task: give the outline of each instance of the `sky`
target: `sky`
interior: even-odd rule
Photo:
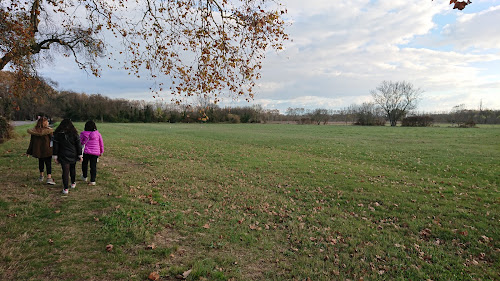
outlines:
[[[407,81],[424,91],[416,109],[420,112],[448,112],[458,105],[463,105],[468,109],[500,109],[500,32],[498,28],[500,21],[500,0],[475,0],[462,11],[453,9],[448,0],[393,0],[389,1],[363,0],[282,0],[288,12],[286,16],[287,30],[291,40],[285,42],[284,51],[269,51],[263,64],[262,78],[258,80],[254,100],[250,102],[225,98],[220,106],[247,106],[260,105],[267,109],[279,109],[283,114],[288,107],[310,109],[323,108],[337,110],[356,104],[374,101],[369,93],[384,81]],[[103,68],[101,78],[92,77],[80,70],[69,59],[55,58],[57,62],[40,70],[41,75],[57,82],[59,90],[67,90],[89,94],[101,94],[108,97],[152,101],[154,96],[149,90],[151,81],[140,80],[128,75],[123,70]],[[168,93],[160,97],[169,102]]]

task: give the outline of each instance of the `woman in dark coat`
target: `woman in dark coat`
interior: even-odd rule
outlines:
[[[39,159],[39,170],[40,174],[39,181],[43,183],[44,177],[44,168],[46,168],[47,176],[46,184],[54,185],[55,183],[51,176],[52,169],[51,165],[53,150],[52,151],[51,141],[53,134],[53,129],[49,127],[48,119],[45,117],[43,117],[38,119],[36,126],[27,130],[27,131],[31,136],[30,142],[26,154]]]
[[[75,167],[77,161],[82,162],[82,148],[77,130],[69,119],[64,119],[57,128],[54,133],[53,144],[53,155],[56,163],[60,163],[62,167],[63,194],[68,194],[69,180],[69,176],[71,179],[71,188],[76,188],[76,171]]]

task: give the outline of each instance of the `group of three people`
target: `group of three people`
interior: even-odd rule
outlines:
[[[76,188],[76,162],[82,162],[82,179],[87,182],[88,168],[90,162],[90,185],[96,185],[97,166],[98,158],[104,151],[102,136],[97,129],[95,122],[91,121],[86,122],[84,130],[79,134],[70,119],[63,119],[55,131],[49,127],[49,123],[47,118],[41,117],[34,128],[27,130],[31,136],[30,143],[26,153],[38,159],[39,163],[40,181],[43,182],[44,178],[44,168],[46,168],[47,176],[46,184],[55,185],[52,175],[52,169],[51,162],[53,158],[56,164],[61,164],[62,170],[63,194],[68,194],[69,188]]]

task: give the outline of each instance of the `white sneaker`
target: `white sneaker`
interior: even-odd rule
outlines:
[[[72,183],[71,186],[71,188],[75,188],[76,187],[76,183]]]
[[[62,193],[64,194],[68,194],[69,193],[68,189],[63,189]]]
[[[43,182],[44,178],[45,177],[41,176],[39,178],[39,182]]]
[[[89,185],[95,186],[96,184],[96,182],[90,182]]]
[[[48,178],[46,182],[47,184],[51,185],[55,185],[56,184],[54,180],[52,178]]]
[[[87,182],[88,178],[83,176],[82,174],[81,179],[86,182]]]

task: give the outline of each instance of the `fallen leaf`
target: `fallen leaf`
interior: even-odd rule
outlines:
[[[427,228],[426,228],[422,230],[421,229],[420,234],[421,236],[428,237],[431,235],[431,230]]]
[[[252,225],[249,225],[249,228],[252,230],[262,230],[262,228],[254,224],[250,224]]]
[[[191,269],[183,273],[183,277],[186,279],[192,271]]]
[[[491,239],[488,237],[484,235],[481,236],[481,237],[485,243],[489,243]]]
[[[113,245],[112,244],[108,244],[106,247],[106,251],[111,252],[113,249]]]
[[[160,276],[159,277],[159,273],[155,272],[151,272],[148,277],[149,280],[153,280],[154,281],[159,280]]]
[[[208,229],[210,228],[210,226],[207,222],[203,227],[203,228]]]

